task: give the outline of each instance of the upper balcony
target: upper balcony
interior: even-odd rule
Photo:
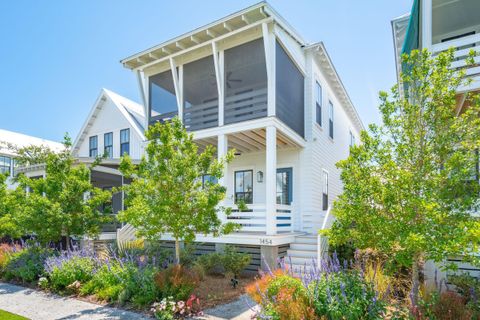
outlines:
[[[396,51],[397,65],[397,70],[401,72],[400,53],[409,53],[412,49],[427,48],[435,55],[452,47],[455,49],[454,61],[451,67],[459,70],[466,68],[466,76],[472,80],[470,85],[459,88],[459,93],[480,90],[480,57],[475,57],[475,65],[466,67],[466,59],[471,49],[480,53],[480,0],[414,0],[412,11],[409,15],[402,16],[392,21]]]
[[[304,41],[265,3],[261,3],[166,42],[122,61],[125,66],[138,72],[142,93],[147,111],[149,124],[179,116],[188,130],[197,132],[205,129],[225,126],[266,117],[275,117],[280,120],[301,137],[304,138],[305,80],[305,59],[302,47]]]

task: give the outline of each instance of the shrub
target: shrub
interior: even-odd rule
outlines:
[[[255,282],[251,284],[246,287],[246,292],[257,304],[261,304],[264,300],[265,293],[271,282],[277,277],[283,276],[287,274],[282,270],[278,269],[271,273],[262,274]]]
[[[465,298],[468,303],[472,303],[478,305],[478,311],[480,311],[479,301],[480,297],[480,279],[474,277],[466,273],[459,275],[453,275],[449,277],[450,282],[455,285],[459,293]]]
[[[15,252],[21,250],[20,246],[12,245],[6,243],[2,243],[1,245],[0,243],[0,276],[2,275],[10,259],[11,255]]]
[[[4,277],[8,280],[12,280],[12,279],[26,283],[30,283],[38,279],[44,272],[44,261],[50,256],[54,255],[54,251],[52,249],[42,248],[38,246],[28,246],[23,249],[12,253],[4,269]]]
[[[385,303],[379,299],[372,284],[364,280],[357,271],[342,270],[337,272],[329,273],[320,276],[317,280],[313,281],[309,284],[309,289],[313,297],[313,303],[317,316],[325,316],[329,319],[382,319],[382,316],[385,312]]]
[[[221,257],[222,264],[226,272],[231,274],[235,278],[250,264],[251,258],[249,254],[244,253],[240,253],[236,251],[235,247],[231,246],[226,246],[223,254]]]
[[[64,251],[58,256],[53,256],[46,259],[45,264],[45,272],[49,279],[50,286],[53,290],[60,291],[67,289],[67,287],[78,281],[80,285],[83,284],[90,280],[93,276],[94,269],[98,262],[92,253],[84,251]]]
[[[159,272],[155,275],[155,282],[158,289],[160,290],[162,297],[166,298],[171,297],[176,300],[186,300],[191,294],[198,284],[199,282],[199,278],[197,274],[190,269],[180,265],[172,265],[166,269]]]
[[[430,319],[443,320],[469,320],[473,319],[473,311],[465,306],[466,300],[455,292],[447,291],[439,294],[439,293],[435,291],[427,295],[425,298],[420,300],[416,306],[413,306],[411,312],[415,320],[426,320]]]
[[[111,263],[107,262],[97,269],[92,278],[92,279],[80,288],[80,293],[83,295],[95,294],[99,299],[111,302],[118,301],[120,294],[124,288],[121,280],[127,278],[127,270],[118,263]]]
[[[219,253],[211,253],[203,255],[202,255],[198,257],[194,264],[194,265],[203,270],[203,273],[211,275],[217,274],[221,274],[223,271],[222,259],[222,255]]]

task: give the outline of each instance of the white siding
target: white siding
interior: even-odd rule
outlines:
[[[356,141],[359,141],[359,133],[352,124],[352,120],[347,114],[344,107],[337,98],[323,74],[322,70],[318,67],[311,57],[307,57],[307,62],[306,93],[306,134],[307,144],[302,155],[302,167],[304,171],[304,178],[301,183],[302,191],[302,199],[303,231],[315,233],[321,227],[326,211],[322,210],[323,169],[329,173],[329,191],[328,198],[330,207],[342,191],[342,184],[340,178],[340,170],[335,167],[337,162],[348,157],[350,140],[350,131],[355,135]],[[322,85],[322,128],[316,122],[316,116],[314,89],[317,81]],[[329,100],[334,104],[334,139],[329,138],[328,118],[329,120],[328,106]]]
[[[89,137],[97,135],[98,137],[98,154],[102,156],[104,148],[104,134],[106,133],[113,132],[113,158],[120,159],[120,130],[130,128],[130,156],[134,159],[140,159],[142,152],[142,142],[140,137],[114,103],[109,98],[103,106],[94,120],[92,126],[88,129],[88,133],[85,139],[81,143],[78,150],[78,157],[89,157]]]

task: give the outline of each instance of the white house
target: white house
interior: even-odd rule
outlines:
[[[15,157],[17,156],[15,152],[15,148],[22,148],[32,146],[49,148],[54,151],[61,151],[64,147],[62,143],[56,142],[19,133],[0,129],[0,173],[8,173],[9,177],[7,180],[7,188],[13,189],[17,186],[12,179],[16,170]]]
[[[218,238],[199,235],[197,241],[212,244],[230,243],[245,248],[247,252],[262,254],[271,262],[288,251],[294,264],[302,264],[316,256],[317,233],[325,222],[332,222],[327,213],[334,200],[342,191],[340,173],[335,164],[349,155],[349,148],[358,138],[363,125],[322,42],[308,44],[268,3],[262,2],[133,55],[121,61],[124,67],[136,72],[145,115],[144,126],[178,116],[200,146],[211,144],[217,147],[219,158],[233,147],[238,154],[226,170],[221,183],[227,186],[227,199],[224,203],[235,208],[235,201],[242,199],[247,203],[250,212],[236,212],[227,219],[243,226],[240,232]],[[132,235],[131,227],[127,225],[118,233]],[[167,234],[164,240],[172,240]]]
[[[467,68],[465,61],[469,53],[473,49],[479,52],[478,48],[480,44],[480,0],[414,0],[411,12],[396,18],[392,22],[397,74],[401,72],[402,67],[400,58],[402,53],[408,53],[415,49],[427,49],[434,55],[453,47],[455,51],[455,60],[451,67],[458,69],[466,68],[466,76],[472,80],[470,84],[459,88],[456,100],[457,104],[456,111],[458,115],[468,104],[467,93],[480,91],[480,56],[475,57],[475,64]],[[462,262],[461,257],[451,257],[448,262],[454,262],[458,264],[458,273],[468,272],[475,276],[480,277],[480,269],[471,265]],[[435,278],[435,269],[439,268],[429,261],[426,266],[426,274],[430,281]],[[447,277],[446,273],[439,270],[437,280]]]
[[[133,162],[138,162],[143,152],[145,114],[142,106],[107,89],[102,89],[91,110],[80,130],[72,146],[72,153],[78,162],[88,165],[92,164],[98,157],[102,157],[101,163],[91,168],[91,182],[96,187],[110,190],[116,187],[120,187],[129,181],[123,177],[118,168],[121,156],[127,154],[131,157]],[[122,192],[113,193],[110,205],[106,205],[103,209],[114,215],[123,209],[123,200],[124,196]],[[117,230],[121,225],[114,218],[114,222],[104,225],[98,240],[112,240],[116,238]],[[33,166],[18,168],[17,171],[25,173],[29,177],[43,176],[45,172],[45,166],[42,164]],[[20,141],[19,137],[12,137],[12,141]]]
[[[79,162],[89,164],[96,160],[98,156],[103,156],[101,163],[91,169],[91,181],[94,186],[105,189],[119,187],[128,182],[122,175],[118,169],[121,156],[129,155],[134,162],[138,162],[143,153],[145,114],[142,106],[107,89],[102,89],[91,110],[80,130],[72,147],[72,154]],[[103,226],[99,240],[112,240],[116,238],[117,230],[121,226],[117,221]],[[111,212],[115,216],[123,207],[123,200],[124,196],[121,191],[112,195]]]

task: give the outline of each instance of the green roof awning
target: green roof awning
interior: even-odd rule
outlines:
[[[419,43],[420,29],[420,0],[414,0],[412,8],[409,22],[402,49],[402,54],[409,54],[412,50],[419,49],[420,45]]]

